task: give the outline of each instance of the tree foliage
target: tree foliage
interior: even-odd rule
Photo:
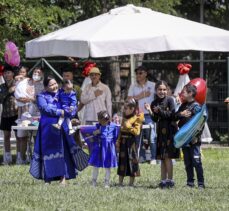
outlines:
[[[128,4],[133,4],[137,6],[142,6],[146,7],[151,8],[154,10],[166,13],[172,14],[176,14],[176,10],[175,12],[174,7],[180,4],[180,0],[167,0],[165,5],[165,1],[155,0],[91,0],[87,1],[83,0],[78,0],[79,4],[82,9],[83,12],[81,16],[81,19],[86,19],[101,14],[110,10],[110,9]]]
[[[199,9],[201,0],[195,0],[191,1],[187,0],[166,0],[166,4],[164,0],[0,0],[0,57],[2,57],[4,50],[4,46],[7,40],[12,40],[18,45],[22,56],[24,55],[24,43],[29,40],[74,23],[78,21],[87,19],[103,13],[109,11],[110,9],[128,4],[132,4],[151,8],[154,10],[170,14],[184,17],[192,20],[199,21],[200,17]],[[204,17],[205,23],[227,29],[229,29],[229,0],[204,0]]]
[[[0,5],[0,53],[1,58],[4,50],[4,46],[7,40],[13,41],[18,45],[22,56],[24,51],[24,43],[31,39],[55,30],[61,27],[69,25],[76,21],[78,16],[80,15],[80,10],[78,7],[74,7],[73,2],[70,0],[63,1],[45,0],[1,0]]]
[[[204,23],[229,30],[229,0],[202,0],[203,4],[203,9]],[[200,20],[200,8],[201,0],[195,0],[191,1],[185,0],[181,0],[181,4],[177,6],[175,8],[178,13],[182,16],[188,19],[190,19],[199,22]]]

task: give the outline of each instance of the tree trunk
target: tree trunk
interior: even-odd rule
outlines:
[[[112,94],[113,110],[113,113],[120,111],[121,107],[120,103],[121,99],[121,93],[120,82],[121,84],[120,77],[120,65],[118,61],[117,63],[118,57],[112,57],[110,58],[111,62],[110,63],[111,77],[109,81],[110,81],[110,85]]]

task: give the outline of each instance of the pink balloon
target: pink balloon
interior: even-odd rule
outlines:
[[[5,62],[12,66],[19,66],[20,62],[20,57],[19,52],[17,47],[13,42],[9,41],[8,41],[5,46],[5,55],[4,53]]]

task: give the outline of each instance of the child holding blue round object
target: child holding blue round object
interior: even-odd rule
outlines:
[[[105,187],[109,189],[110,183],[110,178],[111,168],[113,168],[117,167],[117,160],[115,147],[116,141],[118,137],[119,129],[118,125],[115,124],[110,121],[110,117],[107,111],[100,111],[98,114],[98,119],[99,123],[96,126],[97,129],[93,132],[93,139],[91,144],[90,142],[90,149],[91,153],[89,161],[89,165],[93,166],[92,179],[92,185],[95,186],[97,185],[97,180],[99,172],[99,168],[105,168]]]
[[[194,187],[194,167],[197,175],[198,185],[199,188],[205,188],[203,170],[201,158],[201,151],[200,147],[201,143],[201,137],[200,137],[203,130],[203,128],[200,128],[200,131],[192,141],[187,145],[182,147],[182,149],[184,156],[184,160],[185,168],[187,176],[187,186],[190,187]],[[178,125],[179,129],[180,128],[186,123],[197,113],[201,111],[201,106],[195,101],[195,97],[197,93],[197,89],[194,85],[190,84],[186,84],[188,85],[185,85],[181,93],[182,101],[182,103],[175,115],[175,120],[179,120]]]
[[[176,149],[173,144],[174,140],[174,136],[177,130],[177,125],[172,119],[174,115],[175,111],[175,104],[173,98],[169,96],[167,96],[169,88],[168,84],[164,81],[158,81],[155,86],[156,93],[156,97],[154,101],[150,105],[145,103],[145,107],[149,112],[154,122],[155,120],[157,127],[157,159],[161,160],[161,181],[158,186],[163,189],[166,188],[170,188],[174,187],[173,174],[173,166],[172,159],[179,158],[179,149]]]

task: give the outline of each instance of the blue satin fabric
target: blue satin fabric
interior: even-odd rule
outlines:
[[[61,107],[59,103],[55,99],[55,93],[43,92],[37,96],[37,101],[38,107],[41,113],[41,117],[35,141],[33,157],[31,163],[30,172],[33,177],[47,181],[59,180],[61,177],[65,177],[67,179],[71,179],[76,177],[78,168],[77,164],[77,160],[79,157],[77,153],[84,153],[81,148],[77,146],[73,136],[68,135],[69,130],[65,120],[61,126],[61,130],[56,129],[51,125],[58,122],[58,119],[61,114]],[[84,169],[87,165],[87,160],[82,164]],[[78,170],[82,170],[82,167]]]
[[[119,126],[113,123],[109,123],[108,125],[104,126],[103,127],[100,123],[94,126],[89,127],[81,128],[81,132],[83,136],[89,147],[91,154],[90,153],[89,165],[97,167],[108,168],[117,167],[117,158],[116,154],[115,145],[120,130]],[[92,135],[95,130],[99,130],[100,134],[96,135]]]

